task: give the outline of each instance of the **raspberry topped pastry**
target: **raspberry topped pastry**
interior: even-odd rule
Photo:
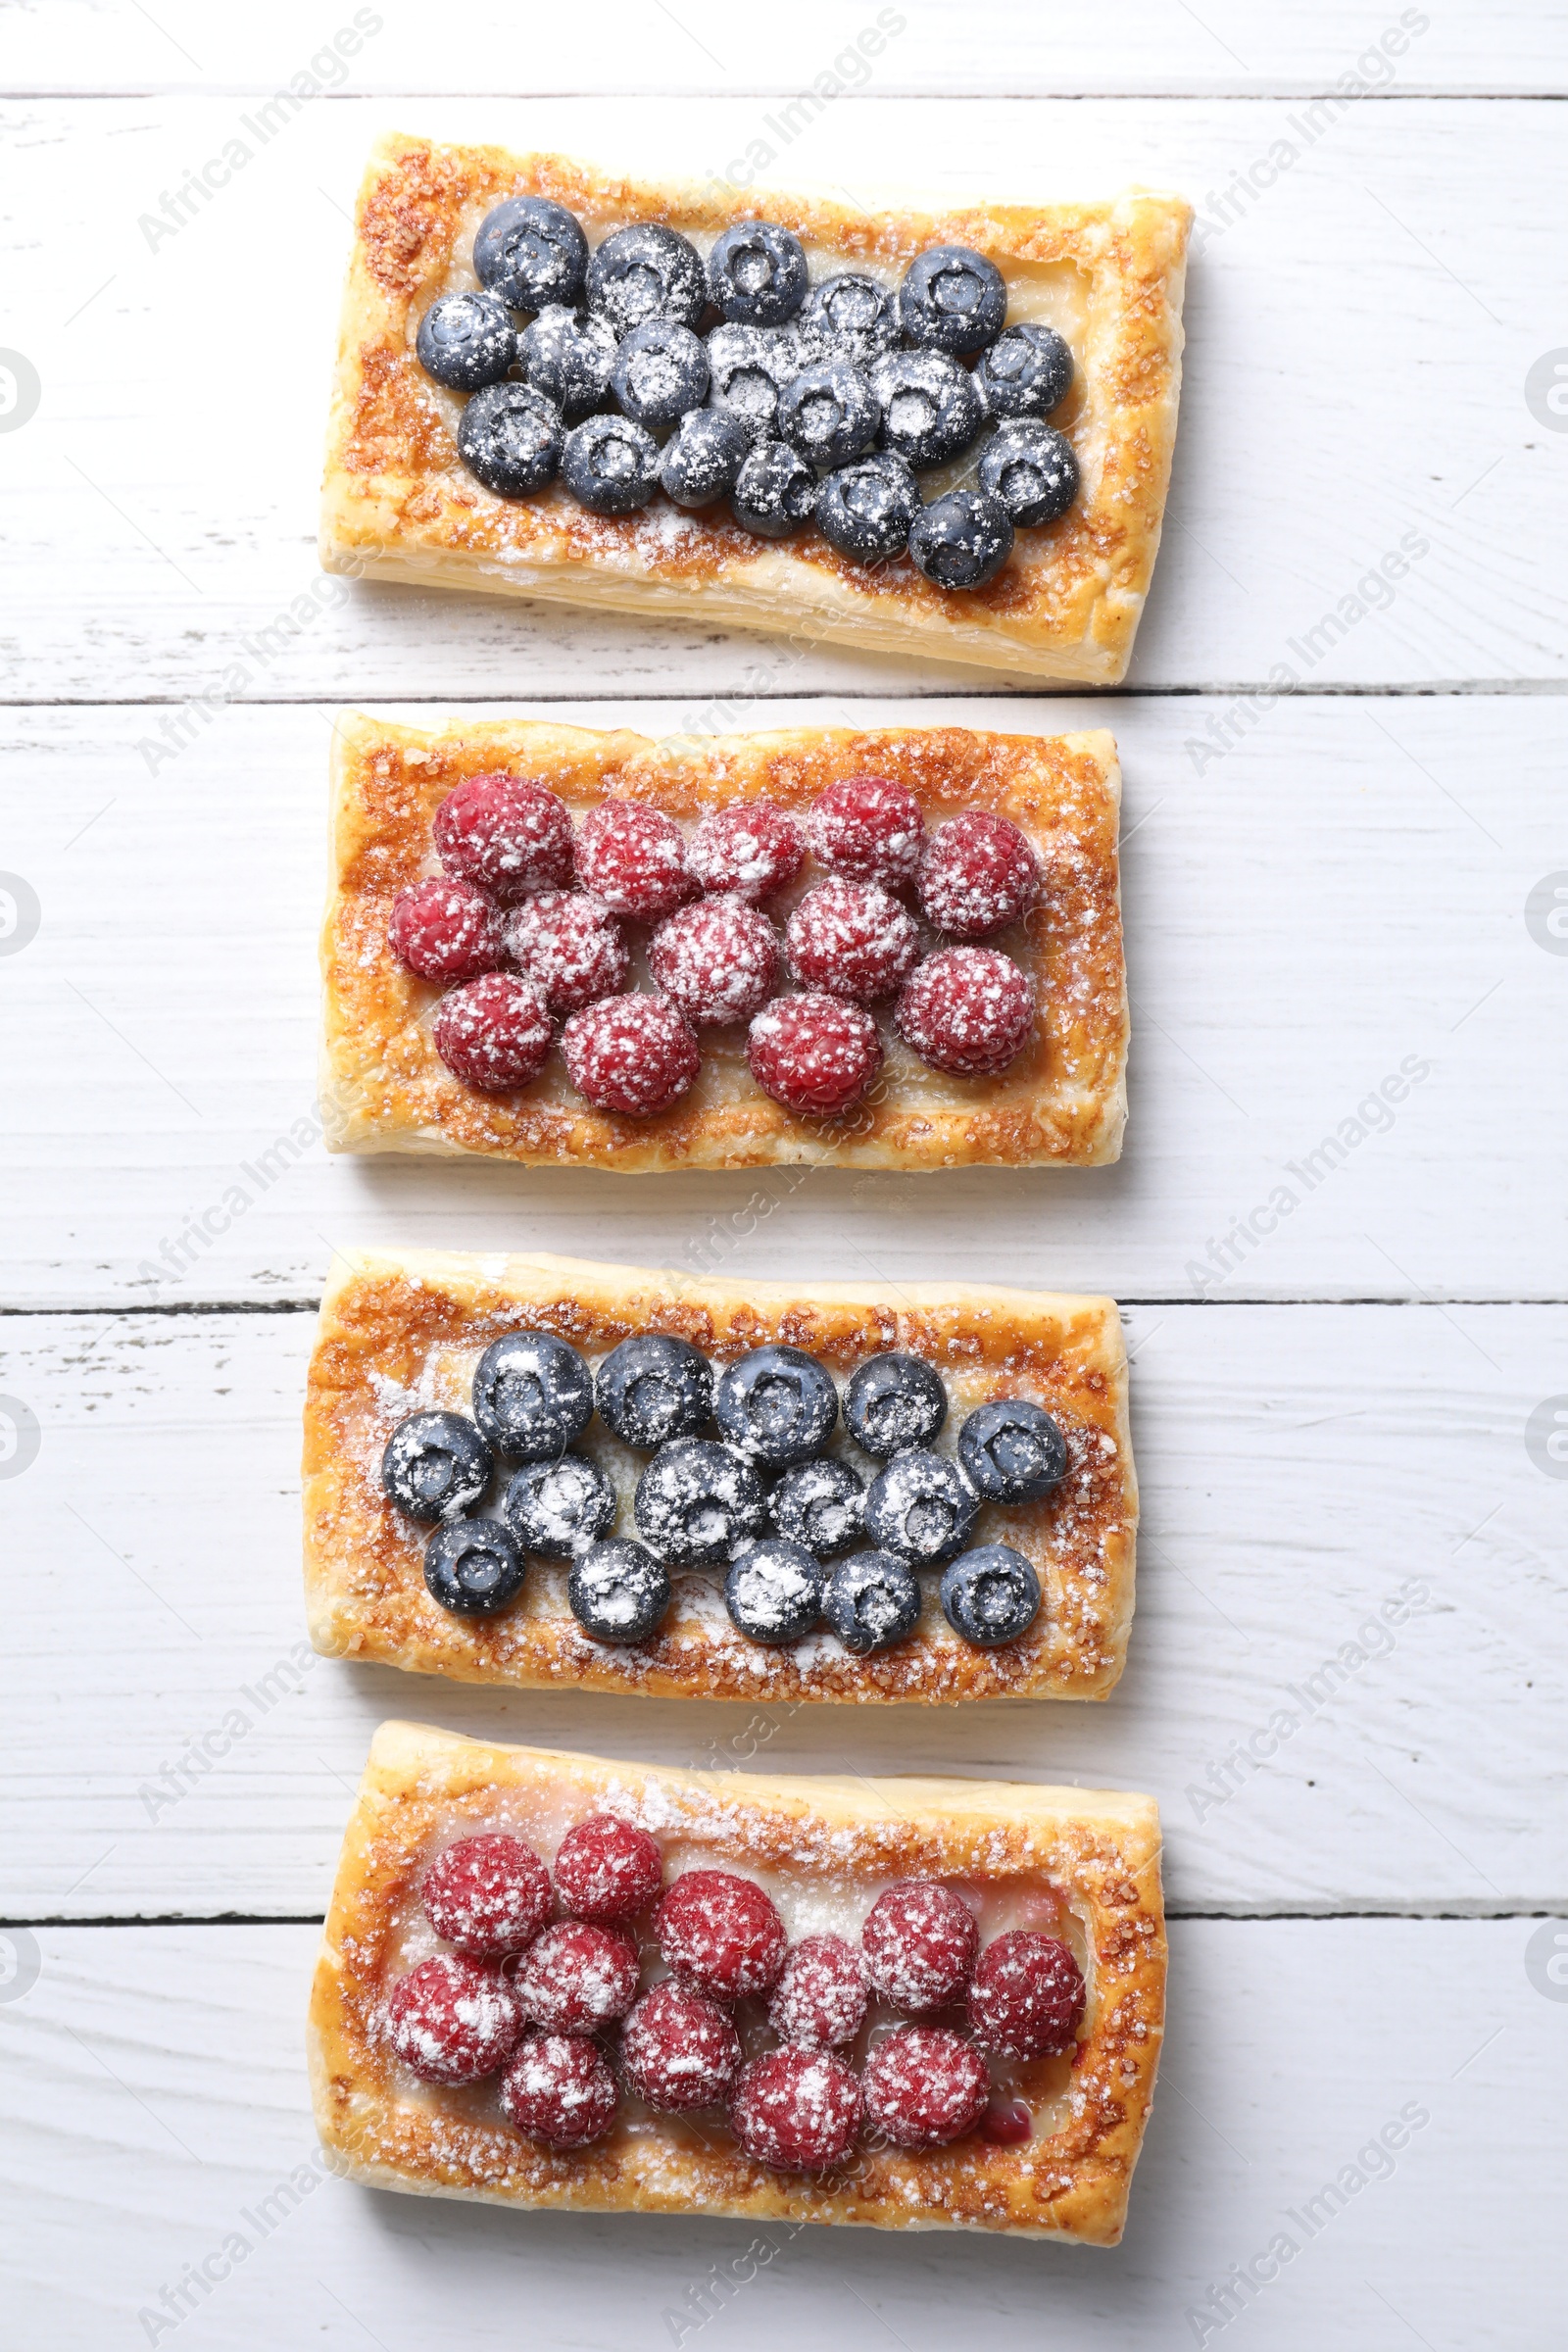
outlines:
[[[317,2125],[333,2167],[383,2185],[536,2207],[995,2230],[1110,2243],[1120,2232],[1160,2044],[1164,1965],[1155,1809],[1146,1797],[971,1782],[871,1782],[696,1773],[476,1742],[400,1723],[378,1733],[333,1891],[310,2012]],[[443,1936],[438,1863],[490,1841],[528,1853],[548,1875],[558,1918],[500,1966],[469,1958]],[[602,1926],[576,1916],[577,1888],[617,1920]]]

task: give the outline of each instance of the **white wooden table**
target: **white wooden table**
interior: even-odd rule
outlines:
[[[1561,793],[1568,460],[1563,13],[1546,0],[1119,7],[608,0],[588,9],[209,7],[196,0],[58,0],[3,17],[5,345],[22,403],[0,416],[7,506],[4,1024],[6,1522],[4,2085],[9,2342],[64,2352],[312,2345],[791,2348],[1020,2340],[1110,2352],[1197,2343],[1474,2352],[1552,2342],[1568,1968],[1562,1546],[1568,1316],[1561,1226],[1568,847]],[[1204,221],[1188,292],[1188,377],[1167,535],[1128,688],[1049,700],[968,672],[830,655],[788,665],[760,639],[319,581],[312,517],[347,204],[373,130],[393,126],[576,150],[632,168],[717,171],[771,143],[760,183],[1080,195],[1138,180],[1187,190]],[[301,2004],[339,1837],[371,1726],[386,1713],[626,1755],[1023,1775],[1151,1788],[1166,1811],[1172,2031],[1127,2241],[1110,2256],[952,2238],[777,2233],[760,2254],[738,2225],[508,2216],[375,2195],[319,2178],[301,2067]],[[326,1159],[310,1136],[324,750],[337,707],[546,709],[590,722],[720,727],[894,714],[914,695],[930,715],[1019,728],[1110,723],[1127,767],[1126,924],[1137,1012],[1129,1151],[1114,1172],[898,1178],[632,1180]],[[386,1238],[783,1273],[968,1275],[1114,1291],[1127,1306],[1146,1518],[1131,1667],[1107,1706],[795,1714],[468,1691],[309,1657],[296,1566],[298,1409],[315,1301],[334,1245]],[[175,232],[143,223],[236,137],[253,152]],[[170,1245],[270,1150],[275,1173],[199,1251]],[[241,125],[302,72],[320,87],[263,144]],[[779,143],[779,99],[822,90],[810,126]],[[1359,584],[1399,547],[1411,560],[1393,599]],[[1356,1637],[1397,1593],[1413,1604],[1393,1641]],[[1400,1070],[1410,1089],[1392,1118],[1360,1105]],[[216,1757],[208,1735],[237,1706],[249,1727]],[[857,36],[899,22],[869,66]]]

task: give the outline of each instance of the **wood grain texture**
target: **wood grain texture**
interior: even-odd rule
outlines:
[[[1562,1490],[1527,1453],[1523,1424],[1541,1397],[1568,1389],[1568,1309],[1541,1307],[1184,1307],[1131,1314],[1133,1435],[1144,1497],[1139,1594],[1126,1675],[1096,1710],[1008,1701],[965,1709],[838,1710],[826,1747],[820,1709],[479,1690],[312,1655],[304,1637],[299,1557],[300,1404],[312,1316],[15,1317],[1,1325],[0,1391],[27,1404],[42,1430],[37,1459],[5,1490],[17,1577],[0,1722],[12,1788],[5,1885],[23,1917],[313,1912],[323,1908],[346,1806],[376,1721],[398,1713],[477,1735],[674,1764],[775,1770],[937,1771],[1147,1789],[1161,1803],[1168,1898],[1176,1911],[1478,1911],[1568,1904],[1558,1821],[1567,1756],[1564,1675],[1545,1630],[1563,1599],[1562,1559],[1551,1550]]]
[[[1514,1921],[1175,1922],[1171,1930],[1171,2013],[1159,2084],[1123,2245],[1113,2256],[987,2238],[834,2233],[696,2219],[518,2215],[391,2196],[326,2178],[309,2120],[301,2024],[317,1928],[47,1929],[39,1936],[37,1982],[0,2016],[4,2038],[9,2299],[18,2340],[72,2352],[151,2341],[233,2352],[281,2343],[406,2352],[447,2339],[460,2312],[463,2343],[490,2352],[529,2339],[604,2352],[868,2345],[945,2352],[958,2320],[1107,2352],[1198,2342],[1193,2313],[1210,2313],[1207,2341],[1314,2352],[1326,2341],[1381,2352],[1405,2340],[1493,2352],[1551,2341],[1557,2294],[1552,2116],[1564,2093],[1562,2012],[1534,1987],[1525,1958],[1541,1923]],[[1254,2278],[1222,2329],[1213,2290],[1249,2264]],[[156,2328],[166,2286],[179,2328]]]
[[[0,1044],[10,1121],[7,1300],[38,1306],[316,1298],[335,1244],[530,1249],[703,1272],[999,1280],[1134,1298],[1548,1297],[1561,1289],[1563,1102],[1544,1061],[1568,969],[1527,903],[1565,858],[1552,792],[1560,755],[1555,704],[1531,700],[1326,700],[1281,703],[1218,753],[1192,702],[1019,700],[924,705],[921,715],[1020,730],[1110,722],[1125,767],[1123,880],[1133,1022],[1126,1154],[1114,1169],[903,1177],[823,1170],[663,1178],[328,1159],[314,1137],[315,933],[324,896],[324,784],[331,712],[318,709],[221,711],[150,778],[136,746],[154,726],[140,710],[14,712],[3,726],[7,859],[41,902],[38,935],[3,965],[13,1016]],[[895,717],[900,705],[770,706],[767,724]],[[586,724],[668,728],[658,706],[598,704],[551,713]]]
[[[24,659],[27,699],[556,694],[760,695],[973,690],[974,672],[806,649],[727,632],[325,579],[312,552],[329,372],[353,192],[377,129],[545,147],[643,172],[727,172],[752,140],[774,146],[776,184],[810,183],[849,200],[1085,197],[1153,180],[1194,198],[1200,221],[1189,281],[1183,414],[1162,551],[1130,677],[1141,687],[1555,680],[1567,673],[1561,445],[1525,405],[1526,372],[1562,340],[1564,154],[1553,105],[1243,100],[934,101],[870,97],[780,143],[766,98],[500,101],[335,99],[260,126],[254,102],[234,96],[22,102],[11,128],[29,172],[28,214],[4,238],[14,341],[41,374],[39,413],[3,446],[12,509],[6,651]],[[247,366],[261,296],[280,361]],[[215,158],[211,194],[178,194]]]

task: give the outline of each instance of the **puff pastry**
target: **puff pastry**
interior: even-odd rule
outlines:
[[[982,205],[938,212],[861,212],[826,198],[767,193],[767,215],[803,238],[816,277],[846,265],[895,281],[920,250],[952,241],[984,253],[1007,282],[1010,320],[1040,319],[1064,333],[1076,357],[1076,385],[1054,419],[1073,440],[1085,484],[1077,504],[1055,524],[1019,532],[1012,558],[985,588],[951,593],[930,585],[906,560],[872,571],[840,557],[815,532],[787,543],[760,543],[725,517],[683,514],[661,495],[639,515],[605,519],[578,509],[559,486],[522,501],[494,496],[461,466],[454,438],[462,402],[422,373],[413,350],[419,317],[438,294],[473,287],[471,238],[485,213],[507,195],[542,193],[574,211],[594,243],[634,220],[667,222],[705,247],[738,216],[733,192],[672,183],[637,183],[562,157],[455,146],[393,134],[375,147],[359,198],[332,398],[320,537],[321,562],[329,571],[575,603],[784,633],[800,653],[824,640],[1006,669],[1022,676],[1112,683],[1124,676],[1157,549],[1175,433],[1182,343],[1180,317],[1191,208],[1177,196],[1132,192],[1101,204],[1041,207]]]
[[[1155,2078],[1162,2029],[1165,1963],[1156,1805],[1140,1794],[965,1781],[787,1778],[691,1773],[477,1741],[396,1721],[377,1731],[339,1864],[310,2004],[308,2032],[316,2125],[333,2170],[375,2186],[532,2208],[687,2214],[910,2229],[970,2228],[1108,2246],[1118,2241]],[[848,2173],[816,2179],[768,2171],[743,2157],[723,2126],[622,2111],[609,2137],[574,2153],[554,2153],[509,2129],[486,2091],[443,2092],[413,2082],[388,2055],[375,2023],[386,1981],[423,1953],[413,1886],[430,1846],[481,1829],[509,1828],[549,1856],[569,1825],[606,1808],[650,1828],[676,1863],[740,1868],[764,1882],[788,1919],[809,1907],[813,1929],[838,1910],[852,1935],[881,1886],[906,1875],[958,1880],[978,1902],[984,1935],[1010,1923],[1019,1896],[1052,1902],[1086,1971],[1089,2006],[1075,2058],[1038,2061],[1015,2086],[1033,2112],[1034,2137],[1004,2146],[975,2136],[931,2152],[865,2151]]]
[[[305,1580],[310,1637],[319,1653],[365,1657],[463,1681],[673,1696],[795,1701],[952,1701],[996,1696],[1103,1698],[1122,1672],[1133,1607],[1137,1494],[1128,1424],[1126,1359],[1116,1307],[1109,1299],[942,1284],[784,1286],[613,1266],[550,1256],[480,1257],[420,1252],[337,1251],[307,1384],[304,1458]],[[637,1331],[667,1332],[723,1360],[776,1340],[811,1351],[842,1381],[868,1355],[899,1348],[922,1355],[941,1371],[951,1399],[944,1448],[966,1414],[995,1395],[1027,1396],[1048,1408],[1068,1439],[1071,1464],[1064,1482],[1041,1502],[981,1512],[973,1542],[1004,1540],[1034,1564],[1045,1601],[1029,1633],[999,1649],[975,1648],[951,1632],[930,1590],[915,1633],[891,1649],[857,1657],[824,1629],[786,1649],[751,1642],[730,1624],[717,1573],[675,1571],[675,1603],[661,1635],[631,1649],[611,1648],[584,1634],[566,1606],[564,1567],[534,1560],[518,1603],[496,1618],[455,1617],[429,1597],[420,1568],[425,1533],[399,1515],[380,1488],[380,1455],[396,1422],[417,1409],[468,1410],[473,1367],[490,1342],[522,1324],[554,1331],[594,1360]],[[630,1494],[643,1461],[595,1420],[579,1445],[610,1476],[628,1532]]]
[[[625,1172],[807,1163],[919,1170],[962,1164],[1090,1166],[1117,1158],[1125,1120],[1126,1002],[1117,861],[1120,780],[1113,739],[1103,731],[1051,738],[943,728],[802,729],[723,737],[648,738],[518,720],[450,722],[432,733],[350,713],[333,735],[328,900],[321,939],[324,1019],[319,1100],[329,1150],[486,1154],[533,1164],[594,1165]],[[831,782],[868,768],[907,783],[933,825],[973,806],[1005,814],[1029,836],[1044,868],[1045,894],[1034,913],[995,938],[1033,977],[1040,1013],[1033,1040],[999,1078],[964,1080],[928,1068],[882,1023],[886,1060],[877,1096],[835,1121],[803,1120],[764,1096],[752,1079],[736,1033],[709,1032],[699,1080],[666,1113],[640,1120],[593,1111],[572,1090],[558,1048],[535,1083],[514,1095],[483,1095],[453,1078],[431,1045],[428,1024],[440,992],[403,968],[388,947],[387,924],[397,892],[436,867],[429,827],[437,805],[465,776],[507,766],[549,783],[577,815],[611,794],[646,803],[689,823],[708,809],[760,795],[803,809]],[[772,906],[785,908],[815,872],[810,867]]]

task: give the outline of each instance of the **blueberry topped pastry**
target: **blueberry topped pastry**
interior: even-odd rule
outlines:
[[[437,298],[424,313],[417,329],[416,354],[426,372],[447,387],[469,393],[504,379],[517,355],[517,338],[508,306],[490,293],[454,293]]]
[[[1041,1590],[1034,1567],[1022,1554],[1001,1543],[977,1546],[961,1554],[944,1570],[940,1588],[941,1606],[949,1622],[964,1641],[988,1648],[1017,1640],[1033,1624],[1041,1605]]]
[[[830,1375],[814,1357],[796,1348],[773,1345],[751,1351],[723,1373],[714,1395],[714,1415],[720,1429],[733,1445],[767,1467],[783,1469],[808,1460],[821,1451],[838,1418],[838,1396]]]
[[[639,1643],[652,1638],[667,1613],[673,1593],[666,1568],[641,1544],[625,1539],[611,1539],[598,1543],[574,1561],[568,1580],[568,1605],[582,1630],[598,1641],[619,1646]]]
[[[500,1453],[521,1462],[545,1461],[563,1454],[584,1431],[593,1413],[593,1383],[587,1364],[577,1350],[550,1333],[523,1331],[511,1333],[489,1346],[479,1360],[472,1383],[473,1416],[485,1438]]]
[[[681,234],[661,224],[641,222],[612,233],[594,253],[587,267],[586,285],[590,308],[605,315],[619,339],[649,318],[660,318],[695,329],[707,302],[707,285],[701,261],[693,245]]]
[[[564,207],[539,196],[520,196],[505,202],[487,214],[474,239],[473,266],[482,285],[514,311],[537,312],[550,305],[573,303],[582,291],[588,261],[588,243],[579,222]]]
[[[817,530],[838,551],[862,563],[890,561],[905,553],[910,528],[921,508],[919,485],[907,461],[891,451],[877,451],[827,475],[820,484],[813,513]]]
[[[854,1654],[863,1654],[896,1644],[911,1634],[920,1614],[920,1590],[910,1566],[886,1550],[869,1550],[852,1555],[835,1566],[822,1592],[822,1614],[845,1647]]]
[[[659,448],[646,428],[628,417],[596,415],[574,427],[564,440],[561,460],[562,477],[574,498],[591,512],[611,515],[627,514],[647,504],[659,482]]]
[[[939,246],[919,256],[906,272],[899,294],[900,324],[906,342],[967,357],[984,349],[1002,330],[1008,302],[1004,282],[994,266],[977,253],[960,246]]]
[[[769,222],[751,220],[728,228],[716,240],[708,259],[708,284],[711,300],[726,320],[760,326],[776,326],[793,318],[802,306],[808,286],[808,267],[802,243],[790,230]]]
[[[768,1505],[773,1524],[781,1537],[824,1559],[844,1551],[860,1540],[863,1530],[864,1488],[850,1465],[830,1455],[788,1469],[770,1492]]]
[[[465,1518],[450,1522],[432,1537],[424,1552],[423,1571],[427,1591],[440,1606],[458,1616],[490,1616],[508,1607],[520,1593],[526,1578],[526,1563],[521,1549],[506,1526],[490,1520]]]
[[[578,1557],[612,1527],[616,1509],[614,1491],[599,1466],[582,1455],[568,1452],[558,1458],[526,1464],[513,1476],[502,1498],[502,1513],[508,1527],[524,1549],[557,1558]]]
[[[1045,417],[1058,405],[1072,383],[1073,364],[1070,347],[1054,328],[1035,322],[1020,322],[1006,329],[982,355],[974,370],[991,414],[998,418]]]
[[[1001,569],[1013,544],[1013,523],[1002,500],[987,493],[961,489],[953,491],[924,509],[909,530],[909,554],[922,574],[939,587],[954,589],[980,587]]]
[[[811,1552],[798,1544],[777,1538],[748,1544],[726,1573],[725,1601],[734,1626],[750,1639],[767,1645],[779,1645],[799,1641],[819,1622],[826,1573]]]

